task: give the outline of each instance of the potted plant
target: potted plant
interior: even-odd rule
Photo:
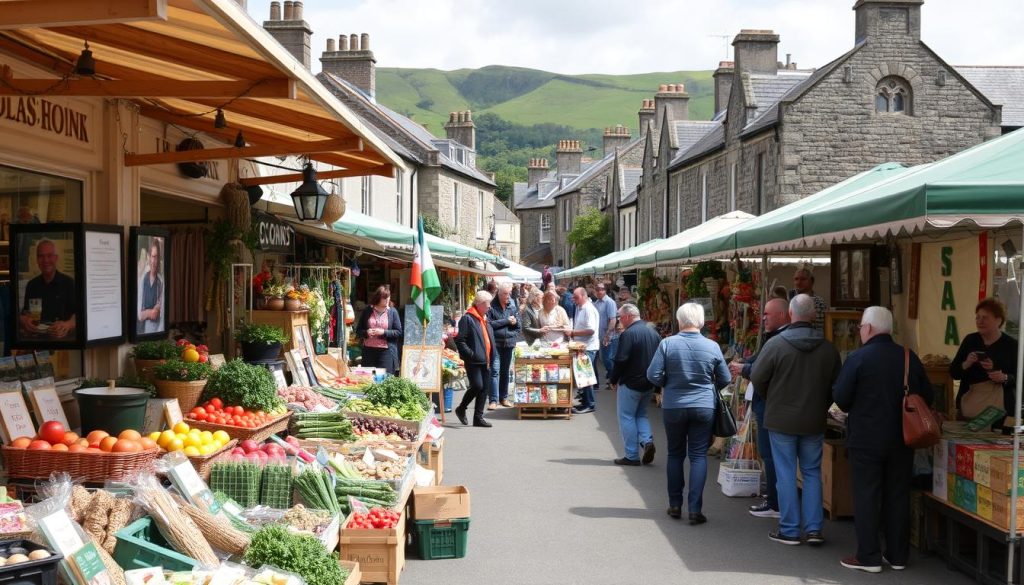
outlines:
[[[255,362],[267,360],[275,360],[279,357],[282,345],[290,339],[281,328],[271,325],[251,322],[243,325],[236,334],[236,339],[241,345],[243,359],[247,362]]]
[[[311,293],[308,285],[302,284],[296,289],[289,290],[285,297],[284,310],[291,311],[296,311],[308,308],[307,304]]]
[[[268,310],[284,310],[284,296],[287,291],[286,284],[275,281],[269,281],[263,285],[263,295],[265,298],[265,308]]]
[[[134,360],[136,375],[152,384],[155,380],[153,373],[154,367],[171,359],[179,357],[181,351],[172,340],[159,340],[157,341],[144,341],[137,344],[132,351],[131,356]]]
[[[177,398],[182,412],[191,411],[197,404],[212,370],[208,363],[186,361],[176,358],[168,360],[154,368],[155,382],[158,398]]]

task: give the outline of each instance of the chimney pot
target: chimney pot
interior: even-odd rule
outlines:
[[[349,49],[352,51],[360,51],[360,46],[358,34],[352,33],[349,38]]]
[[[328,38],[326,41],[326,52],[336,52],[336,42],[334,38]]]
[[[660,84],[659,87],[658,91],[660,92],[664,92],[667,91],[667,84]]]
[[[363,51],[370,51],[370,39],[368,33],[362,33],[360,36],[360,49]]]
[[[303,20],[303,2],[299,1],[295,1],[293,5],[293,20],[297,20],[299,21]]]
[[[289,21],[293,20],[294,14],[294,0],[285,0],[283,4],[283,21]]]
[[[786,67],[787,69],[790,67],[791,61],[791,53],[786,53]]]
[[[277,21],[281,20],[281,5],[279,1],[275,0],[271,2],[270,9],[270,21]]]
[[[347,35],[343,34],[339,36],[338,43],[338,51],[343,52],[347,52],[349,47],[349,39]]]

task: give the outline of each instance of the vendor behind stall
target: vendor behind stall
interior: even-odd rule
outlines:
[[[1003,409],[1007,414],[1015,410],[1015,397],[1014,388],[1017,364],[1018,341],[1000,330],[1006,323],[1006,308],[995,298],[986,298],[978,303],[975,310],[975,320],[977,332],[965,336],[950,366],[951,377],[961,383],[956,398],[956,407],[964,418],[973,418],[990,405]]]
[[[403,325],[397,310],[389,305],[391,295],[389,287],[383,285],[378,287],[370,299],[370,303],[362,313],[356,327],[356,335],[362,339],[362,366],[382,368],[393,375],[397,372],[399,363],[399,350],[398,343],[403,337]]]

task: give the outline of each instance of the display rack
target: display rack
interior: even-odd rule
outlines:
[[[513,392],[514,402],[518,419],[529,418],[538,418],[542,419],[555,418],[572,419],[572,403],[575,392],[574,377],[572,373],[572,355],[563,355],[543,358],[516,358],[514,365],[515,383]],[[555,392],[555,400],[550,400],[551,392]]]

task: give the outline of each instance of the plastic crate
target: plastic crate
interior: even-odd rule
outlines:
[[[420,558],[426,560],[458,558],[463,558],[466,554],[468,540],[469,518],[463,519],[437,520],[415,520],[415,534]]]
[[[7,557],[11,555],[11,548],[22,548],[29,552],[40,549],[49,551],[52,555],[44,560],[28,561],[0,567],[0,585],[56,585],[58,568],[63,556],[44,546],[27,540],[0,541],[0,556]]]
[[[171,549],[150,516],[145,516],[116,533],[117,543],[115,547],[113,558],[124,570],[155,567],[159,566],[171,571],[189,571],[198,566],[198,562]]]

